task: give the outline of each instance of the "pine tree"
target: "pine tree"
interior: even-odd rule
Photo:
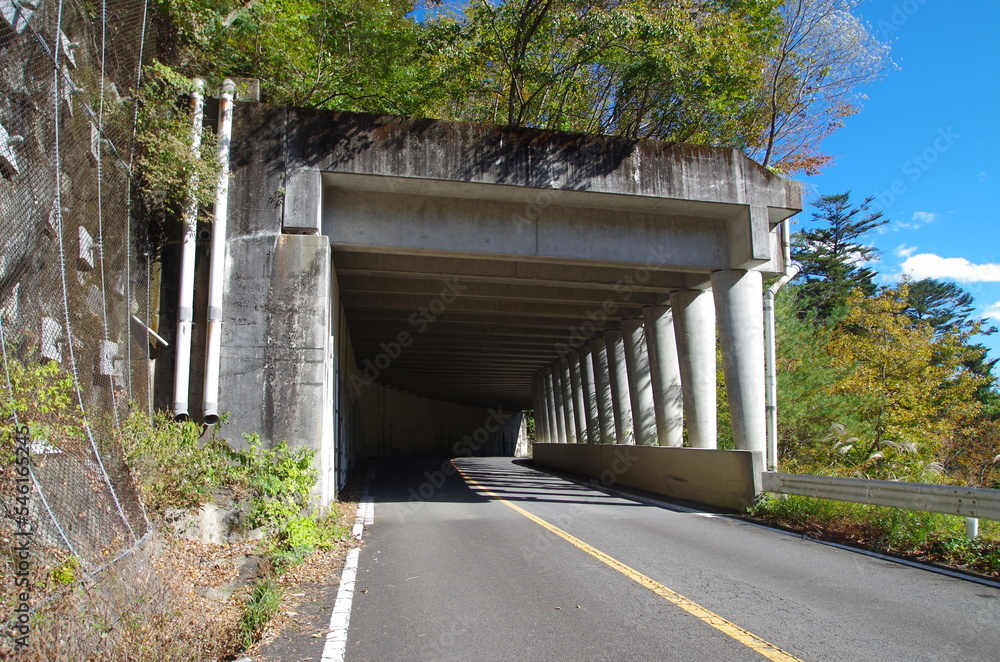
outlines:
[[[971,339],[977,335],[989,335],[998,331],[994,326],[986,327],[987,320],[973,317],[975,306],[973,297],[957,284],[929,278],[908,283],[907,307],[904,312],[915,321],[930,324],[938,338],[950,333],[964,335],[967,352],[963,364],[968,371],[983,378],[977,390],[977,399],[983,404],[985,413],[992,416],[1000,415],[1000,395],[995,388],[997,378],[992,372],[999,359],[989,359],[987,347],[979,343],[973,343]]]
[[[826,321],[836,316],[853,290],[858,290],[867,295],[875,294],[874,271],[864,265],[878,257],[879,251],[861,241],[866,234],[888,222],[881,212],[870,212],[872,197],[866,198],[860,205],[851,207],[850,192],[839,194],[822,196],[815,206],[817,210],[810,220],[821,225],[798,232],[793,236],[792,257],[800,266],[799,279],[804,282],[799,294],[806,308],[814,310],[819,321]]]

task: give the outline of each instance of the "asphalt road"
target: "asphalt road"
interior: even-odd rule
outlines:
[[[538,471],[510,459],[468,459],[456,461],[465,475],[444,475],[447,460],[381,462],[374,474],[375,523],[365,533],[348,636],[347,661],[394,661],[663,660],[720,662],[768,659],[697,612],[701,607],[788,653],[792,658],[807,661],[1000,661],[1000,590],[840,549],[711,514],[687,512],[609,495]],[[601,552],[696,604],[692,614],[598,558]],[[589,552],[495,498],[510,502],[590,546]]]

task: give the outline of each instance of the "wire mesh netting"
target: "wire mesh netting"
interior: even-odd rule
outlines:
[[[3,417],[0,492],[0,572],[4,612],[0,616],[7,635],[24,600],[17,578],[26,570],[35,581],[61,567],[92,576],[143,541],[150,527],[115,435],[131,408],[150,408],[150,343],[155,340],[150,280],[156,272],[133,201],[136,110],[133,93],[140,81],[146,41],[148,7],[143,0],[85,3],[44,0],[0,0],[0,345],[3,349],[0,384]],[[29,603],[42,599],[34,592]]]

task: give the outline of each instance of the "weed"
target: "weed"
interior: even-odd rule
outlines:
[[[79,559],[73,556],[70,556],[52,570],[50,574],[52,580],[57,584],[71,584],[76,581],[80,567]]]
[[[194,83],[167,66],[155,60],[144,68],[146,82],[139,92],[138,138],[141,148],[140,172],[142,179],[142,191],[150,207],[177,214],[191,194],[199,206],[206,207],[213,202],[220,165],[216,155],[214,135],[208,131],[203,132],[200,159],[191,151],[191,138],[192,126],[188,108],[177,101],[194,91]],[[192,182],[197,185],[191,190]]]
[[[287,522],[286,526],[275,538],[270,550],[270,554],[279,573],[299,563],[317,550],[326,550],[335,548],[339,542],[348,538],[351,529],[339,523],[341,515],[339,509],[334,508],[321,516],[310,515],[296,517]]]
[[[29,426],[31,438],[37,443],[66,452],[89,457],[89,451],[85,447],[85,435],[82,412],[76,404],[72,376],[63,370],[57,362],[41,357],[37,346],[26,341],[19,348],[9,343],[7,351],[21,359],[7,362],[5,378],[7,388],[0,389],[0,421],[16,421]],[[4,425],[0,430],[0,446],[3,450],[2,465],[13,464],[14,426]]]
[[[160,412],[151,418],[135,407],[121,427],[119,436],[127,462],[139,482],[144,502],[155,511],[170,507],[190,508],[203,504],[213,490],[232,480],[233,471],[227,446],[213,438],[202,442],[202,427],[191,421],[177,421]]]
[[[281,592],[277,585],[272,579],[266,578],[258,580],[252,587],[249,598],[240,621],[240,629],[243,647],[248,648],[258,641],[264,628],[277,612],[281,602]]]
[[[984,521],[979,540],[969,540],[964,534],[964,518],[954,516],[805,497],[765,494],[750,511],[751,516],[773,524],[804,531],[814,537],[853,544],[876,551],[949,564],[988,574],[1000,575],[1000,543],[995,538],[998,527]]]

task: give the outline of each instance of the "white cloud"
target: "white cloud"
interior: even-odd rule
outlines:
[[[898,257],[905,259],[911,257],[916,251],[918,247],[910,247],[905,244],[901,244],[895,249],[894,254]]]
[[[902,264],[902,272],[916,279],[931,278],[947,279],[965,282],[1000,282],[1000,264],[975,264],[964,258],[946,258],[933,254],[918,254],[909,256]]]
[[[924,225],[934,222],[938,218],[938,214],[933,212],[918,211],[914,213],[910,222],[900,221],[895,224],[895,229],[917,229]]]
[[[985,309],[985,313],[986,317],[994,319],[1000,322],[1000,301],[998,301],[994,304]]]
[[[985,182],[990,178],[987,172],[985,171],[984,171],[979,173],[977,177],[977,181],[981,184]]]

